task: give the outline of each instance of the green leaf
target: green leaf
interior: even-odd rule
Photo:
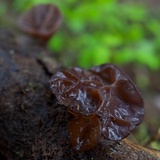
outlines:
[[[160,62],[155,50],[154,45],[153,43],[148,41],[144,41],[144,42],[139,43],[137,47],[139,47],[136,50],[136,61],[139,63],[144,64],[149,67],[149,68],[153,70],[157,70],[160,66]]]
[[[146,24],[146,26],[150,32],[154,35],[156,36],[154,37],[160,37],[160,31],[159,33],[160,25],[160,21],[159,21],[156,19],[151,19],[149,23]]]
[[[122,5],[121,6],[121,10],[123,11],[122,14],[125,14],[127,19],[129,19],[133,21],[143,21],[146,17],[148,13],[147,12],[147,11],[144,6],[139,4],[140,5],[137,5],[133,3],[130,4]]]
[[[103,39],[104,45],[106,45],[112,47],[116,47],[122,45],[123,41],[122,37],[110,34],[106,34],[105,36],[104,34],[102,41]]]
[[[125,48],[124,48],[119,51],[116,52],[118,53],[114,53],[113,56],[113,62],[117,64],[126,64],[134,61],[135,59],[135,57],[133,56],[135,56],[133,52],[132,48],[127,47]]]
[[[79,55],[78,64],[83,67],[91,67],[89,66],[97,65],[109,62],[110,60],[111,55],[109,51],[110,50],[108,50],[104,48],[96,47],[96,48],[94,47],[92,48],[90,48],[86,50],[82,50],[84,51]]]
[[[134,24],[130,26],[129,31],[127,34],[129,35],[127,35],[128,41],[132,41],[136,42],[144,38],[144,30],[140,24]]]
[[[63,37],[62,34],[58,33],[56,34],[48,41],[47,46],[49,49],[50,50],[54,52],[59,52],[63,49],[64,43]]]
[[[95,49],[92,54],[94,55],[92,55],[93,65],[98,65],[109,62],[110,60],[111,55],[110,51],[105,48],[99,47],[95,48]]]
[[[160,150],[160,142],[156,141],[154,141],[151,143],[151,147],[155,149]]]

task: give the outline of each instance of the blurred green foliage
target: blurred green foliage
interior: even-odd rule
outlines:
[[[149,10],[144,6],[139,4],[131,3],[123,3],[116,0],[83,0],[79,1],[75,0],[26,0],[21,1],[19,0],[15,0],[11,3],[14,10],[20,13],[24,11],[32,6],[36,4],[43,3],[52,3],[57,5],[60,9],[62,13],[64,18],[64,22],[59,30],[50,40],[47,45],[50,50],[57,56],[62,60],[65,65],[79,65],[85,67],[96,65],[107,62],[111,63],[120,64],[118,65],[132,63],[136,65],[144,65],[153,70],[156,70],[160,68],[160,31],[159,33],[160,25],[160,20],[150,15]]]
[[[6,3],[2,2],[0,2],[0,22],[3,22],[4,20],[4,16],[6,13],[7,8]]]

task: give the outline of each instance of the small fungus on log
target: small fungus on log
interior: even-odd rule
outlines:
[[[49,82],[51,90],[56,96],[60,103],[67,106],[67,110],[75,117],[68,124],[69,135],[71,143],[74,148],[79,151],[84,151],[89,150],[95,147],[98,143],[101,135],[106,139],[115,141],[120,140],[128,136],[135,127],[141,123],[143,118],[144,112],[144,107],[143,100],[137,88],[126,74],[113,64],[102,64],[104,65],[96,66],[88,70],[77,67],[72,68],[67,70],[58,71],[55,75],[52,76]]]
[[[62,17],[61,13],[58,8],[54,5],[50,4],[41,4],[33,7],[25,13],[22,15],[20,17],[18,21],[18,25],[21,30],[30,35],[36,38],[42,39],[43,40],[47,40],[56,32],[60,25],[62,21]]]

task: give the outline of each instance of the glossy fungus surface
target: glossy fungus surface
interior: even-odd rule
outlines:
[[[21,30],[34,37],[41,39],[48,39],[56,32],[60,25],[62,21],[62,16],[59,10],[56,6],[49,4],[41,4],[33,7],[25,13],[19,18],[18,25]]]
[[[99,118],[95,115],[89,115],[87,116],[83,115],[79,115],[79,116],[71,120],[70,121],[68,124],[68,128],[70,136],[70,140],[72,145],[76,150],[80,151],[84,151],[89,150],[93,148],[98,144],[100,137],[101,132],[100,129],[100,122]]]
[[[52,91],[56,96],[60,103],[66,106],[69,112],[75,116],[74,121],[69,122],[69,131],[71,142],[75,149],[82,151],[87,150],[91,148],[96,145],[100,134],[104,137],[109,140],[120,140],[124,138],[129,135],[136,125],[140,124],[143,118],[144,111],[144,107],[143,100],[137,88],[126,74],[114,65],[110,64],[102,64],[104,65],[97,66],[87,70],[82,69],[77,67],[66,70],[58,71],[50,80],[50,86]],[[97,139],[93,136],[90,136],[96,134],[98,138]],[[89,118],[93,120],[90,120],[85,121]],[[85,126],[89,126],[87,130]],[[87,137],[88,141],[83,137]],[[95,130],[92,129],[94,125]],[[95,122],[93,119],[95,118]]]

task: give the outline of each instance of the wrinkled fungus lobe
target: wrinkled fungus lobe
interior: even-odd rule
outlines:
[[[110,64],[102,64],[104,65],[97,66],[87,70],[82,69],[77,67],[66,70],[58,71],[50,80],[50,86],[52,91],[56,96],[60,103],[67,106],[68,111],[75,117],[69,122],[68,127],[70,139],[72,146],[77,150],[81,151],[85,151],[94,148],[97,144],[99,140],[101,135],[109,140],[120,140],[128,136],[135,127],[142,122],[144,111],[144,107],[143,100],[139,92],[133,83],[126,74],[114,65]]]
[[[58,8],[55,6],[51,4],[41,4],[33,7],[21,16],[20,17],[18,21],[18,25],[21,30],[32,36],[36,38],[43,39],[48,39],[56,32],[60,25],[62,21],[62,16]]]

